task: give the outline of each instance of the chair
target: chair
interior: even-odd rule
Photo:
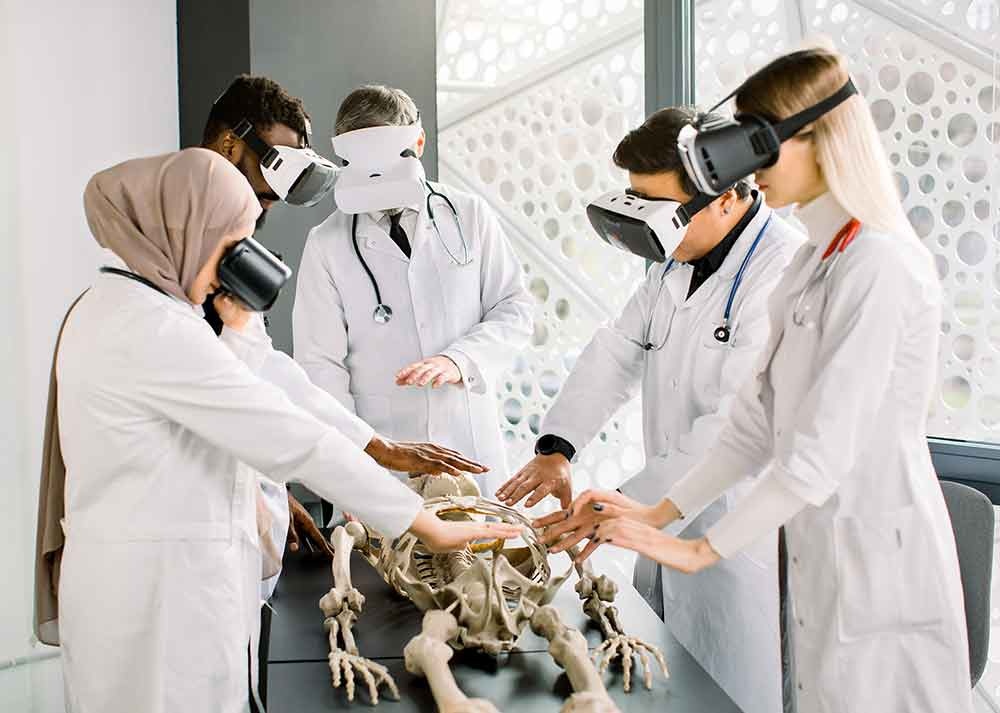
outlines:
[[[990,499],[976,489],[956,483],[941,480],[941,486],[949,513],[956,542],[964,597],[969,647],[971,683],[974,688],[983,673],[986,666],[990,635],[990,599],[992,576],[995,513]]]

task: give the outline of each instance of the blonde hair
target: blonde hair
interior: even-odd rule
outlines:
[[[855,94],[815,121],[811,128],[818,164],[831,193],[847,212],[862,223],[881,232],[914,235],[903,210],[897,188],[881,141],[865,99],[859,94]],[[746,83],[735,97],[738,112],[760,115],[770,120],[782,120],[829,97],[847,82],[849,75],[844,57],[831,48],[815,47],[784,55],[772,61]]]

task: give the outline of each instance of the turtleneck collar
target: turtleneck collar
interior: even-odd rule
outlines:
[[[839,203],[830,191],[828,191],[806,204],[799,205],[795,212],[795,217],[802,222],[807,231],[810,242],[823,246],[827,245],[837,233],[852,218]]]

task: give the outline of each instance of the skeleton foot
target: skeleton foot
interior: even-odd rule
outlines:
[[[372,705],[377,705],[379,701],[379,687],[384,685],[392,698],[396,700],[400,699],[399,691],[392,677],[384,666],[365,658],[338,649],[330,652],[328,658],[332,676],[332,683],[334,688],[339,688],[343,679],[348,700],[353,702],[355,691],[355,678],[358,674],[366,684]]]
[[[457,685],[448,665],[454,651],[446,642],[457,636],[459,629],[457,621],[452,614],[439,610],[431,610],[426,613],[423,620],[422,632],[411,640],[404,649],[405,668],[411,673],[424,676],[427,680],[440,713],[500,713],[491,702],[481,699],[469,699]]]
[[[624,674],[623,679],[623,685],[625,692],[629,692],[631,688],[631,675],[633,664],[633,654],[639,657],[643,670],[643,681],[647,689],[652,689],[653,673],[650,658],[654,659],[659,665],[665,677],[670,677],[662,652],[657,648],[637,638],[622,634],[606,639],[593,655],[594,661],[598,665],[600,674],[605,673],[616,658],[621,657]]]
[[[599,673],[604,674],[615,659],[621,658],[623,669],[623,687],[626,692],[630,691],[633,662],[633,655],[638,656],[643,668],[643,679],[647,690],[652,688],[652,670],[651,657],[658,663],[665,677],[669,677],[667,666],[662,653],[658,648],[634,637],[625,634],[619,618],[618,610],[613,604],[618,588],[611,579],[603,575],[596,578],[588,568],[580,570],[580,580],[575,588],[583,601],[585,613],[600,626],[605,641],[594,653],[595,662],[599,662]]]

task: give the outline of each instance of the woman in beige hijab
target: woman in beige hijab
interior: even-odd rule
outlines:
[[[89,225],[97,241],[114,254],[91,289],[73,307],[65,323],[56,359],[56,409],[47,439],[48,486],[65,480],[64,550],[58,588],[59,625],[68,709],[74,713],[174,713],[181,711],[240,713],[250,707],[247,680],[254,680],[260,567],[255,518],[255,482],[240,461],[280,482],[295,478],[392,538],[410,529],[435,551],[456,548],[477,537],[513,537],[517,532],[505,525],[447,523],[423,513],[419,498],[371,460],[356,442],[291,401],[281,389],[257,377],[207,326],[196,307],[219,286],[217,266],[226,249],[251,233],[260,208],[244,177],[221,157],[207,150],[190,149],[173,154],[130,161],[97,174],[86,187],[85,204]]]

